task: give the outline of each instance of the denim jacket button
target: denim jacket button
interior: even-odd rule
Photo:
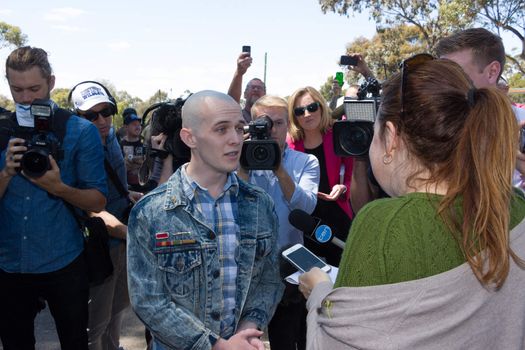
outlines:
[[[215,319],[213,320],[218,321],[220,318],[220,312],[216,311],[213,311],[211,314],[212,319]]]
[[[214,270],[212,273],[213,278],[218,278],[220,275],[220,271],[218,270]]]

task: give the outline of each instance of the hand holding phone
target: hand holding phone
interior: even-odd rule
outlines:
[[[245,45],[246,46],[242,46],[242,51],[243,53],[247,53],[251,55],[251,46]]]
[[[343,72],[336,72],[335,79],[338,83],[341,88],[344,84],[344,77]]]
[[[295,245],[287,249],[282,252],[282,256],[293,265],[298,269],[303,272],[307,272],[314,267],[319,267],[322,271],[329,272],[331,269],[331,267],[310,251],[301,244],[295,244]]]
[[[358,58],[357,56],[353,56],[343,55],[340,59],[340,65],[344,65],[349,66],[349,65],[353,66],[357,66],[358,64]]]

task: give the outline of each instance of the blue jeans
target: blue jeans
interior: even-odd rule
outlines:
[[[5,350],[35,350],[34,321],[36,314],[41,310],[39,298],[46,299],[54,319],[62,350],[87,350],[88,293],[89,289],[85,262],[82,254],[64,268],[54,272],[38,274],[28,274],[10,273],[0,270],[0,338]]]

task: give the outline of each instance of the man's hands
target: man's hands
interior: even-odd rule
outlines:
[[[264,350],[264,346],[263,342],[259,339],[263,334],[263,332],[253,328],[240,331],[227,340],[223,339],[219,339],[215,344],[212,349],[215,350]]]
[[[163,133],[161,133],[155,136],[151,136],[151,145],[152,149],[165,150],[164,147],[167,137],[168,136]]]
[[[239,56],[237,60],[237,72],[240,76],[245,74],[252,63],[252,58],[249,53],[244,52],[239,55]]]
[[[49,155],[49,162],[51,166],[51,169],[44,173],[41,177],[36,178],[28,177],[22,170],[22,173],[29,181],[43,189],[49,193],[53,195],[59,196],[62,190],[64,185],[61,179],[60,174],[60,170],[57,163],[51,155]]]
[[[357,58],[359,63],[355,66],[348,66],[349,68],[350,69],[356,72],[362,74],[365,79],[371,77],[373,77],[373,75],[367,64],[365,60],[361,54],[357,53],[358,54],[350,54],[353,56]]]
[[[13,138],[9,140],[6,152],[6,158],[4,172],[10,177],[14,177],[17,173],[16,169],[20,166],[20,162],[22,158],[25,151],[27,151],[27,147],[23,145],[25,140],[18,138]]]

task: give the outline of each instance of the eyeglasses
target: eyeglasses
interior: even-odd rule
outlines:
[[[425,53],[420,53],[422,54],[417,54],[408,58],[401,62],[400,66],[402,79],[400,89],[401,103],[400,114],[403,115],[404,113],[405,97],[406,87],[409,68],[410,69],[420,65],[424,63],[436,59],[432,55]]]
[[[100,115],[104,117],[105,118],[109,117],[113,115],[113,108],[109,107],[106,107],[106,108],[98,112],[93,111],[89,111],[83,112],[82,117],[92,122],[97,120],[99,116]]]
[[[314,102],[306,106],[300,107],[295,107],[293,111],[294,111],[294,115],[297,117],[304,115],[306,110],[311,113],[315,112],[319,109],[320,105],[320,103],[318,102]]]

